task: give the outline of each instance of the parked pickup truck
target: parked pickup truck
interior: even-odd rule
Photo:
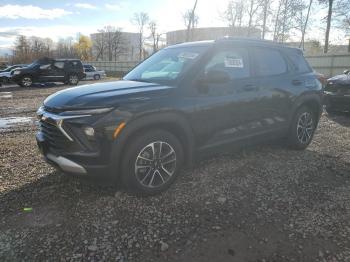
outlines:
[[[83,79],[86,80],[100,80],[102,78],[106,77],[106,74],[104,70],[97,70],[94,66],[90,65],[84,65],[84,71],[86,75],[87,76]]]

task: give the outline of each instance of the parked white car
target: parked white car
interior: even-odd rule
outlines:
[[[85,76],[84,80],[99,80],[107,76],[104,70],[97,70],[94,66],[90,65],[84,65],[84,73],[86,74],[86,78]]]
[[[16,69],[18,68],[22,68],[26,66],[27,65],[12,65],[14,66],[10,66],[2,70],[0,70],[0,82],[6,82],[10,81],[11,76],[11,72]]]

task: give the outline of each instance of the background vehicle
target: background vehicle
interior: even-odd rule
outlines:
[[[350,70],[344,70],[344,74],[335,76],[329,79],[328,80],[325,89],[325,98],[326,110],[328,113],[332,113],[340,111],[350,111]]]
[[[265,41],[231,38],[222,40],[188,43],[168,47],[158,52],[140,64],[124,77],[122,81],[97,84],[64,90],[49,97],[38,111],[41,127],[37,135],[37,142],[47,161],[65,172],[102,175],[107,174],[119,179],[129,189],[142,194],[156,194],[168,188],[179,173],[183,165],[190,165],[193,159],[204,154],[215,152],[219,149],[270,139],[285,138],[290,146],[295,149],[305,149],[311,141],[322,110],[322,86],[305,60],[301,51]]]
[[[16,69],[25,67],[28,65],[23,64],[19,64],[17,65],[13,65],[6,68],[2,70],[0,70],[0,82],[6,83],[4,82],[9,82],[11,78],[11,72]]]
[[[35,61],[27,67],[19,69],[13,70],[11,74],[11,80],[19,85],[23,87],[29,87],[35,82],[61,82],[72,85],[77,85],[79,81],[85,77],[83,66],[81,61],[77,59],[56,59],[44,58]]]
[[[104,70],[97,70],[96,67],[95,67],[91,65],[84,65],[84,71],[86,76],[85,76],[84,80],[99,80],[107,76]]]

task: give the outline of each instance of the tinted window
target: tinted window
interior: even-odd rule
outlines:
[[[260,76],[269,76],[282,74],[286,72],[287,72],[287,66],[285,61],[280,52],[276,50],[265,48],[256,48],[254,53],[255,63],[255,70],[257,75]]]
[[[135,68],[124,77],[125,80],[129,80],[151,82],[159,82],[170,84],[176,82],[182,75],[186,73],[188,69],[195,65],[198,60],[208,47],[200,46],[193,47],[183,47],[169,48],[163,49],[151,56]]]
[[[248,54],[247,50],[242,48],[232,48],[234,49],[225,50],[216,52],[207,64],[205,68],[205,72],[212,70],[226,71],[230,75],[232,79],[235,79],[249,77],[250,74]]]
[[[294,52],[292,52],[287,56],[290,58],[292,62],[295,67],[296,71],[301,72],[299,73],[304,73],[312,71],[305,59],[302,53],[297,51]]]
[[[64,67],[64,62],[55,62],[54,65],[55,68],[59,69],[63,69]]]

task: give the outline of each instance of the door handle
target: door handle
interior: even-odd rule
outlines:
[[[259,88],[255,85],[251,84],[248,84],[242,87],[244,88],[241,88],[245,91],[257,91],[258,89]]]
[[[295,80],[292,80],[292,84],[296,86],[302,85],[303,81],[297,79],[293,79]]]

